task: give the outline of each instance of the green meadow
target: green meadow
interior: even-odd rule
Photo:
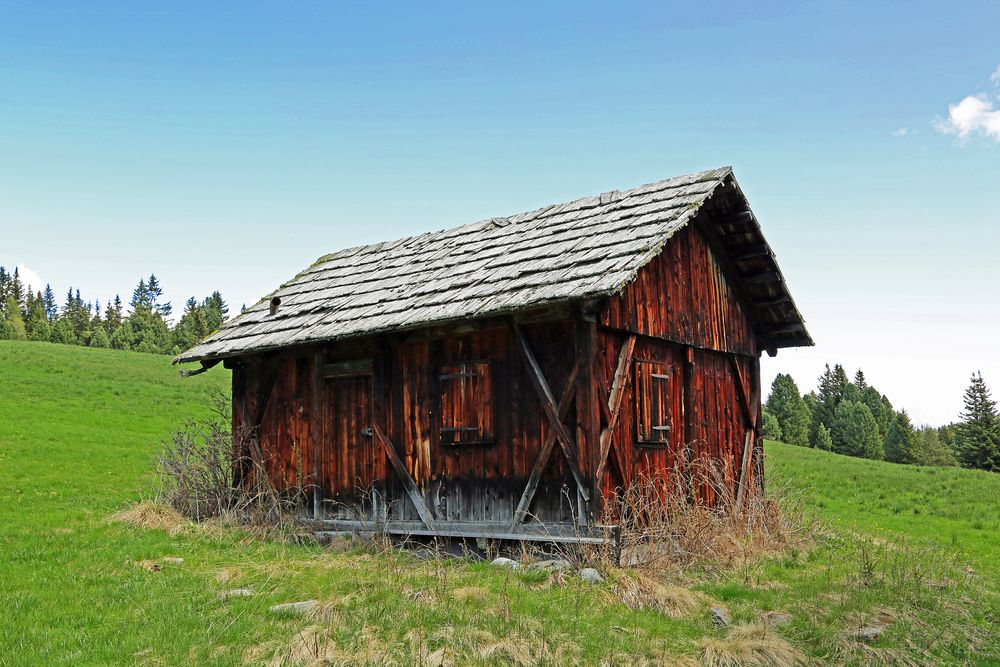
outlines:
[[[607,567],[605,584],[587,584],[570,574],[505,570],[468,558],[421,558],[392,549],[294,544],[257,538],[236,528],[179,524],[166,531],[111,521],[111,515],[155,494],[154,461],[161,441],[188,419],[207,416],[212,395],[228,389],[229,373],[221,368],[185,380],[163,356],[38,343],[0,342],[0,665],[617,664],[725,664],[712,657],[738,652],[742,628],[759,628],[766,613],[787,615],[787,622],[766,629],[767,639],[790,664],[1000,664],[1000,565],[1000,475],[965,470],[903,467],[768,442],[765,462],[769,486],[816,517],[815,535],[810,545],[725,570],[662,572],[661,584],[628,605],[620,592],[634,573]],[[320,603],[309,617],[269,611],[271,605],[313,599]],[[714,628],[708,607],[725,606],[732,615],[732,628]],[[856,632],[873,624],[881,628],[877,640],[862,642]],[[221,597],[236,588],[249,590],[246,596]]]

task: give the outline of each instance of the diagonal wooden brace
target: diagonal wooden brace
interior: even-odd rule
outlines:
[[[585,481],[579,469],[574,441],[568,430],[559,417],[559,410],[545,377],[521,329],[515,322],[511,321],[510,326],[514,337],[521,349],[527,363],[530,377],[538,395],[544,411],[557,440],[566,458],[581,495],[585,501],[590,501],[590,495]]]
[[[595,478],[596,483],[600,483],[606,470],[607,462],[620,414],[626,386],[628,379],[628,368],[632,360],[636,343],[636,335],[630,335],[622,345],[610,393],[607,400],[608,425],[601,431],[599,462]],[[616,457],[620,470],[624,473],[625,465],[616,448]]]
[[[746,489],[750,463],[752,459],[752,451],[758,426],[759,381],[754,387],[752,395],[747,386],[747,382],[736,356],[731,354],[729,358],[736,378],[744,413],[748,426],[744,442],[743,452],[739,474],[736,503],[738,508],[742,508]]]
[[[423,499],[415,482],[400,458],[392,442],[382,431],[378,424],[373,422],[372,427],[373,434],[385,451],[392,465],[406,490],[409,497],[421,519],[428,529],[435,529],[435,524],[433,516]]]
[[[534,464],[527,483],[517,507],[510,527],[511,531],[517,530],[525,518],[536,493],[542,475],[547,465],[556,442],[555,430],[550,430]],[[559,401],[558,412],[560,419],[564,419],[567,415],[575,397],[577,377],[579,373],[579,360],[574,365]]]

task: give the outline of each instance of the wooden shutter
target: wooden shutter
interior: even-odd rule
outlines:
[[[490,364],[486,361],[472,361],[461,363],[442,365],[440,374],[441,436],[441,444],[471,444],[492,442],[494,438],[494,421]]]
[[[638,443],[653,444],[667,444],[672,426],[670,417],[671,411],[670,399],[671,365],[661,362],[636,360],[634,364],[636,423],[636,435]]]

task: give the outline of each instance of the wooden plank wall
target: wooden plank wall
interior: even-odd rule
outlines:
[[[636,280],[627,286],[621,295],[607,300],[599,315],[599,323],[604,327],[643,334],[701,348],[731,352],[751,356],[757,356],[757,345],[750,321],[708,245],[694,226],[688,226],[671,237],[662,253],[641,270]]]
[[[738,377],[733,369],[729,353],[691,348],[666,341],[643,337],[636,344],[634,356],[637,360],[662,362],[669,376],[669,404],[658,406],[659,414],[669,414],[671,427],[667,444],[638,443],[635,412],[637,398],[636,383],[631,380],[625,387],[624,412],[618,423],[614,438],[615,446],[621,446],[626,470],[624,479],[615,465],[610,465],[600,488],[607,498],[620,486],[626,486],[641,477],[662,479],[671,485],[678,481],[677,473],[683,474],[685,461],[692,460],[701,470],[716,465],[728,489],[735,489],[748,425],[741,400]],[[607,385],[611,383],[625,334],[603,330],[599,336],[599,372]],[[759,382],[756,359],[737,355],[736,359],[749,383]],[[714,502],[715,494],[710,485],[701,485],[696,491],[707,501]],[[685,373],[689,350],[693,361],[689,374]],[[691,448],[686,458],[685,447]]]

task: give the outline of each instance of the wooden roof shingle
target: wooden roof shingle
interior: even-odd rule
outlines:
[[[205,361],[290,346],[427,326],[444,322],[498,315],[552,303],[610,295],[621,291],[660,250],[673,233],[688,224],[699,209],[732,174],[726,167],[655,182],[626,191],[605,193],[504,218],[493,218],[472,224],[376,244],[345,249],[319,258],[315,263],[192,348],[178,356],[173,362]],[[280,308],[270,315],[270,298],[280,297]]]

